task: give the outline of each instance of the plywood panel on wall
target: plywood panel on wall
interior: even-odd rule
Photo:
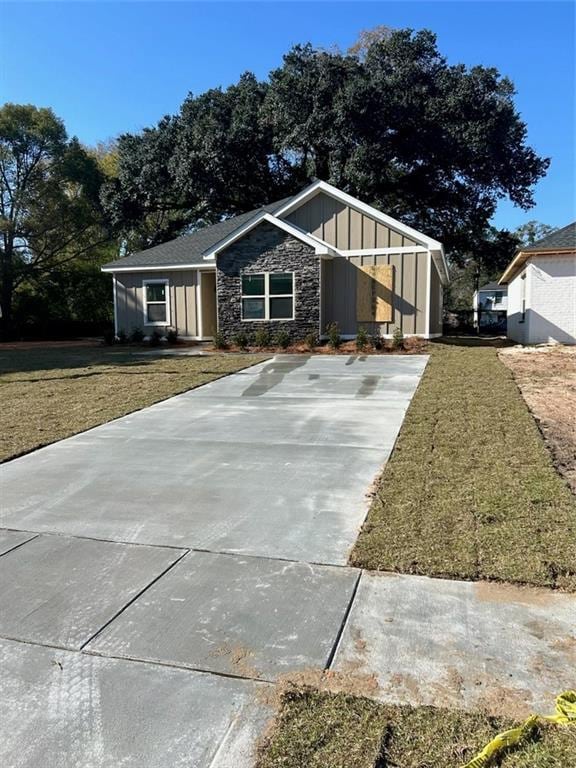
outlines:
[[[378,265],[362,265],[358,267],[356,304],[357,322],[391,322],[393,309],[393,266],[380,264]]]

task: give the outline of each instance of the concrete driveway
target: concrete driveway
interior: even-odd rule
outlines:
[[[211,766],[251,766],[254,742],[269,716],[265,693],[271,682],[287,672],[330,666],[361,574],[344,564],[367,510],[366,492],[391,451],[406,410],[426,364],[427,357],[280,357],[13,461],[1,468],[0,651],[3,671],[0,701],[0,763],[21,767]]]

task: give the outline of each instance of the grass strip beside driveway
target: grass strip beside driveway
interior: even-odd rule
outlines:
[[[541,435],[508,369],[498,360],[496,348],[472,341],[447,341],[431,344],[431,359],[409,409],[393,453],[378,484],[368,517],[351,555],[351,564],[364,568],[464,579],[489,579],[576,590],[576,500],[561,477],[557,474]]]
[[[294,689],[283,693],[278,718],[260,752],[257,768],[430,768],[458,768],[467,762],[497,733],[518,723],[478,713],[468,713],[428,707],[411,708],[379,704],[370,700],[341,693],[334,694],[308,689]],[[576,764],[576,727],[545,726],[538,729],[533,738],[507,754],[499,764],[503,768],[564,768]]]
[[[117,418],[266,359],[266,355],[230,354],[215,354],[208,356],[186,356],[168,357],[142,356],[130,350],[119,350],[102,347],[67,347],[50,349],[0,350],[0,461],[4,461]]]

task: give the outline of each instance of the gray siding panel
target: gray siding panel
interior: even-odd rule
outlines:
[[[323,292],[323,329],[329,322],[337,322],[343,335],[356,335],[358,324],[356,320],[356,267],[381,264],[394,266],[394,277],[393,290],[394,296],[393,319],[391,323],[363,324],[371,332],[379,332],[385,335],[392,334],[395,327],[400,327],[405,334],[422,334],[426,333],[427,289],[427,253],[395,253],[375,255],[371,254],[346,258],[336,257],[326,264],[331,265],[324,271]]]
[[[164,271],[116,273],[116,293],[117,323],[118,329],[129,333],[136,328],[141,328],[147,335],[155,330],[163,332],[164,326],[148,326],[144,324],[144,306],[143,281],[150,279],[167,279],[169,283],[170,309],[170,321],[165,328],[175,328],[181,336],[194,336],[198,334],[196,299],[196,292],[197,272],[193,270],[189,271],[168,271]]]
[[[326,194],[319,193],[288,216],[286,220],[342,250],[349,250],[417,245],[414,241],[355,209],[345,205]]]
[[[443,293],[441,281],[436,267],[432,259],[431,270],[430,301],[431,302],[430,321],[430,334],[436,334],[442,333],[442,313]]]

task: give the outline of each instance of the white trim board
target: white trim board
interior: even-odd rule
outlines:
[[[185,271],[201,269],[202,270],[216,270],[216,264],[197,264],[181,264],[175,265],[171,264],[163,265],[116,267],[111,268],[101,267],[101,271],[106,273],[139,272],[170,271]]]
[[[312,235],[306,233],[299,228],[266,212],[257,216],[238,229],[233,232],[227,237],[218,242],[210,251],[205,253],[203,257],[205,260],[214,259],[219,252],[232,244],[254,228],[263,222],[269,223],[279,228],[313,248],[317,255],[330,255],[338,252],[337,250],[328,244]]]

